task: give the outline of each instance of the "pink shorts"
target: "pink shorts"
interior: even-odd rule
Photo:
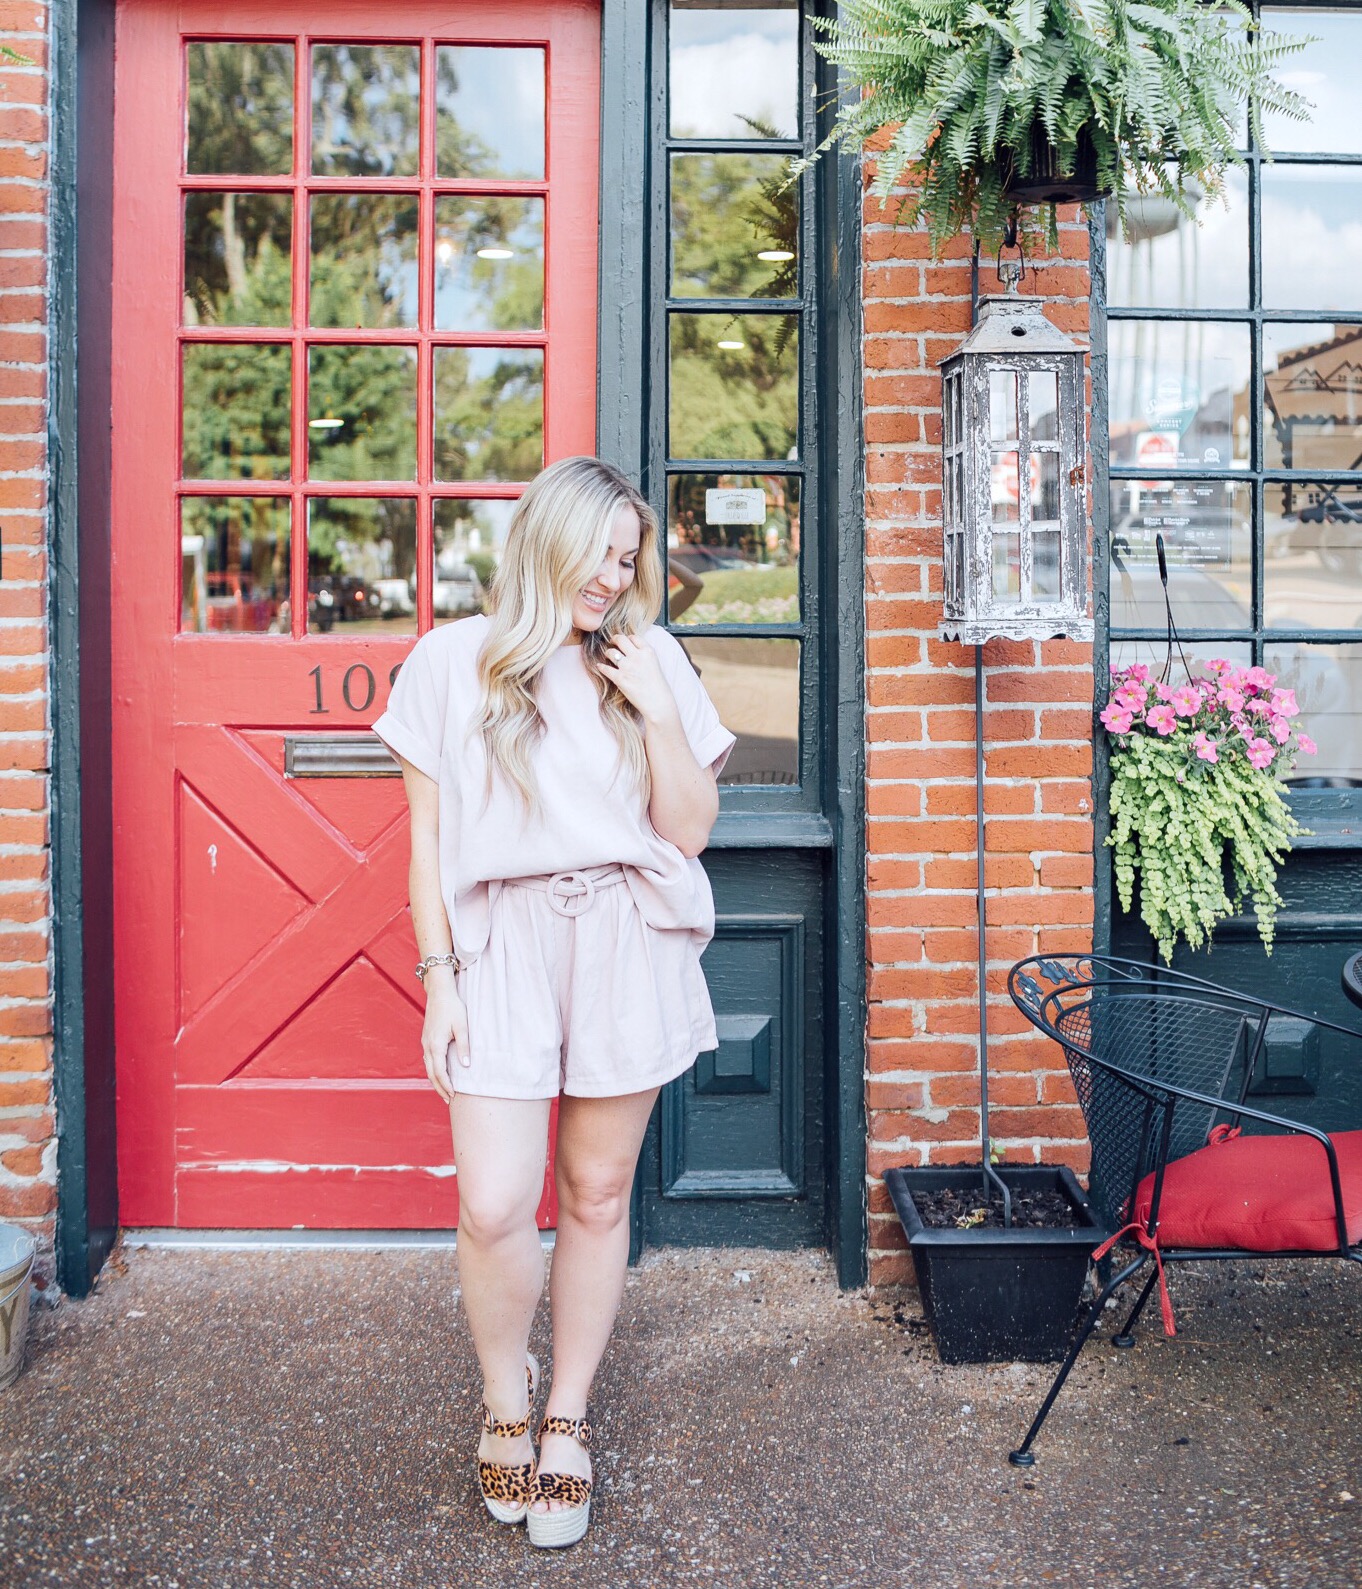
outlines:
[[[687,930],[658,930],[644,922],[619,866],[503,881],[491,906],[489,942],[479,958],[457,972],[456,985],[468,1013],[470,1066],[451,1063],[453,1088],[462,1093],[504,1098],[613,1097],[657,1087],[688,1070],[698,1054],[718,1046],[713,1013],[694,934]]]

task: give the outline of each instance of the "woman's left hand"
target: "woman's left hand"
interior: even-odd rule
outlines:
[[[602,670],[639,712],[646,722],[663,721],[677,712],[675,699],[662,671],[656,655],[649,645],[630,634],[622,632],[615,636],[606,648],[600,664]]]

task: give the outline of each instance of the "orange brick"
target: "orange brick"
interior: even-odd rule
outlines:
[[[15,1148],[0,1152],[0,1163],[13,1174],[20,1176],[33,1176],[41,1172],[43,1152],[42,1146],[28,1146],[21,1148]]]
[[[45,152],[30,152],[17,148],[0,146],[0,179],[12,178],[40,181],[46,175],[47,163]],[[23,52],[32,56],[39,47],[34,44]]]
[[[868,817],[918,817],[922,810],[922,791],[919,785],[912,783],[881,783],[868,787],[866,793],[866,809]]]
[[[923,1108],[926,1102],[926,1088],[923,1082],[886,1081],[870,1080],[866,1088],[866,1103],[869,1110],[911,1110]]]
[[[985,762],[987,775],[991,777],[1042,778],[1049,776],[1072,778],[1088,776],[1091,772],[1092,760],[1090,747],[1072,747],[1038,742],[1030,746],[986,749]]]
[[[56,1188],[49,1183],[33,1181],[26,1184],[16,1185],[11,1184],[0,1186],[0,1217],[11,1219],[32,1219],[50,1213],[56,1208]]]
[[[880,930],[868,934],[868,953],[870,961],[877,965],[886,965],[915,962],[923,958],[922,932],[918,929],[907,928],[895,930]]]
[[[986,700],[1012,702],[1039,702],[1090,701],[1092,696],[1092,677],[1089,672],[1057,669],[1002,671],[989,675],[986,680]]]
[[[1081,1111],[1076,1105],[1067,1107],[1056,1103],[1041,1107],[990,1109],[990,1125],[992,1133],[1001,1138],[1015,1139],[1025,1137],[1075,1139],[1084,1135],[1085,1127]]]
[[[1043,857],[1040,867],[1040,879],[1043,887],[1061,889],[1092,888],[1094,876],[1094,864],[1091,856],[1075,855]]]
[[[927,779],[970,778],[974,774],[975,762],[972,748],[961,749],[934,746],[920,749],[887,748],[872,748],[867,759],[868,777],[882,779]]]
[[[0,1108],[13,1108],[28,1105],[42,1106],[51,1102],[51,1085],[48,1079],[34,1078],[22,1080],[0,1080]],[[14,1013],[10,1011],[1,1014]]]
[[[944,1111],[944,1118],[932,1119],[920,1112],[904,1111],[878,1111],[872,1118],[872,1142],[881,1147],[903,1140],[911,1142],[940,1142],[959,1141],[977,1133],[977,1115],[957,1109]]]
[[[867,695],[870,706],[954,704],[966,699],[973,700],[972,681],[964,678],[925,673],[907,674],[871,674],[867,680]]]
[[[43,699],[7,700],[0,696],[0,732],[10,733],[44,729],[46,725],[46,703]],[[30,842],[27,840],[6,837],[4,820],[0,818],[0,843]]]
[[[977,1076],[958,1076],[933,1077],[930,1086],[931,1103],[935,1107],[964,1106],[979,1107],[979,1085]],[[1000,1106],[1024,1107],[1037,1104],[1035,1079],[1022,1075],[1002,1075],[990,1078],[990,1113]]]
[[[1035,882],[1036,870],[1029,858],[1019,855],[1005,855],[985,854],[985,885],[990,890],[1029,887]],[[976,860],[941,857],[926,861],[923,870],[924,886],[934,889],[974,890],[977,885]]]
[[[1041,812],[1060,814],[1079,815],[1090,813],[1093,807],[1092,791],[1090,782],[1045,781],[1040,785]]]
[[[879,860],[871,858],[867,867],[867,889],[873,895],[876,890],[899,891],[919,888],[922,883],[922,864],[917,860]],[[870,920],[873,925],[881,920],[881,911],[893,913],[898,908],[899,901],[877,901],[872,898],[869,902]],[[896,924],[884,919],[883,924]]]
[[[43,1040],[23,1041],[0,1041],[0,1072],[36,1074],[48,1069],[51,1062],[51,1043]],[[5,1129],[9,1129],[13,1122],[8,1122]]]
[[[868,980],[868,995],[871,1000],[935,999],[963,998],[973,994],[977,981],[973,968],[946,968],[922,965],[908,967],[872,968]]]
[[[1023,852],[1046,851],[1086,852],[1091,850],[1091,823],[1081,820],[1055,818],[1044,822],[1013,818],[989,818],[985,825],[986,847],[989,851]]]
[[[867,715],[865,724],[867,739],[876,744],[921,744],[923,736],[923,714],[915,711],[879,711]]]
[[[888,1254],[872,1251],[869,1256],[868,1278],[871,1288],[916,1287],[917,1281],[910,1257],[906,1251],[901,1253]]]

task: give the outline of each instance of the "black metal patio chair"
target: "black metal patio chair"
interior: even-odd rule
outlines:
[[[1330,1257],[1362,1262],[1352,1245],[1362,1239],[1362,1130],[1334,1134],[1249,1106],[1244,1100],[1264,1058],[1273,1019],[1300,1021],[1362,1041],[1362,1033],[1164,967],[1097,955],[1050,955],[1020,961],[1009,974],[1009,992],[1018,1009],[1063,1048],[1091,1140],[1090,1199],[1109,1232],[1094,1259],[1132,1241],[1139,1250],[1114,1262],[1021,1446],[1008,1459],[1019,1467],[1033,1464],[1032,1445],[1079,1355],[1117,1289],[1150,1264],[1150,1272],[1113,1344],[1132,1347],[1137,1320],[1157,1286],[1166,1333],[1176,1333],[1164,1266],[1185,1260]]]

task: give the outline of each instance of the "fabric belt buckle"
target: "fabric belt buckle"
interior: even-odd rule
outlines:
[[[560,916],[571,919],[581,915],[591,907],[596,895],[596,885],[590,876],[580,871],[569,871],[552,875],[547,884],[548,900],[551,908]]]

